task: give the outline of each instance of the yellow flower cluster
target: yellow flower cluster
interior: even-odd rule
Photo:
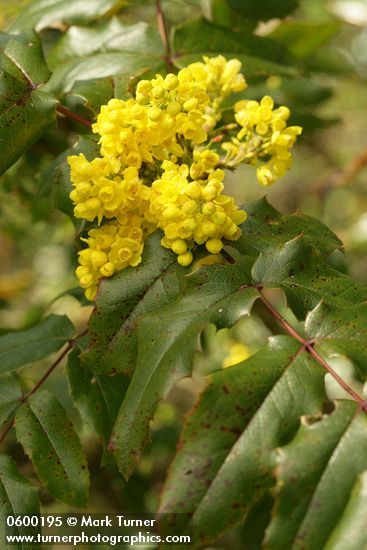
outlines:
[[[274,110],[274,100],[269,96],[264,96],[260,102],[252,100],[242,100],[235,104],[235,120],[242,128],[230,142],[223,142],[222,147],[227,153],[225,161],[229,166],[236,166],[243,162],[257,166],[257,177],[259,182],[265,186],[273,184],[279,177],[283,176],[292,163],[292,157],[289,151],[293,146],[297,137],[302,131],[301,126],[292,126],[288,127],[286,122],[290,115],[289,108],[282,106]]]
[[[246,213],[238,208],[233,198],[223,193],[224,167],[232,168],[242,162],[248,162],[258,167],[258,177],[261,183],[268,184],[284,173],[291,160],[289,151],[301,129],[297,127],[286,127],[289,112],[284,106],[275,110],[271,98],[265,97],[260,101],[241,101],[236,104],[235,120],[226,126],[229,138],[222,146],[226,153],[221,155],[218,144],[224,137],[215,132],[221,116],[221,102],[232,93],[244,90],[247,85],[240,71],[241,64],[237,59],[226,60],[222,55],[214,58],[205,57],[203,62],[194,63],[174,74],[158,75],[150,80],[142,80],[137,84],[135,97],[127,100],[113,99],[103,106],[92,129],[99,135],[100,157],[89,160],[82,154],[68,157],[73,188],[70,195],[74,205],[75,216],[93,224],[86,238],[82,239],[88,246],[79,252],[79,266],[76,271],[81,287],[85,289],[87,298],[94,300],[99,280],[129,266],[136,266],[140,263],[145,239],[149,233],[159,229],[164,233],[161,244],[177,254],[179,263],[185,267],[192,263],[194,247],[205,244],[206,249],[218,258],[223,246],[223,239],[236,240],[241,232],[240,225],[246,218]]]
[[[123,223],[120,221],[111,221],[98,228],[91,229],[88,234],[88,238],[82,239],[87,243],[88,247],[79,252],[79,265],[76,270],[80,286],[86,290],[85,294],[88,299],[93,300],[96,294],[99,280],[103,277],[110,277],[116,272],[128,266],[137,266],[141,261],[141,256],[143,249],[143,244],[144,232],[143,228],[144,220],[136,214],[127,214]]]
[[[71,170],[71,178],[75,188],[69,195],[75,204],[74,213],[76,217],[91,221],[97,218],[99,225],[103,217],[108,219],[115,218],[119,219],[134,209],[145,210],[150,193],[150,188],[143,184],[135,167],[128,167],[123,170],[119,170],[119,161],[110,162],[108,158],[96,158],[90,162],[82,155],[68,157]]]
[[[144,163],[151,163],[155,160],[164,160],[170,153],[180,157],[185,152],[178,142],[180,136],[196,145],[206,140],[207,134],[204,128],[204,113],[209,103],[210,99],[205,89],[196,83],[189,69],[183,69],[176,75],[170,73],[164,78],[158,74],[154,80],[142,80],[138,83],[135,98],[125,101],[117,99],[110,100],[108,104],[102,107],[96,123],[92,127],[93,131],[100,135],[101,152],[102,156],[119,160],[121,164],[138,168]]]
[[[218,254],[223,247],[222,238],[233,240],[237,239],[240,234],[239,226],[246,218],[246,213],[235,205],[233,198],[222,194],[224,173],[221,169],[214,170],[204,179],[191,179],[189,172],[189,167],[185,164],[178,165],[171,161],[164,161],[162,165],[164,171],[161,178],[152,183],[152,192],[150,200],[149,217],[158,227],[164,231],[164,238],[160,241],[162,245],[173,250],[178,256],[178,262],[184,266],[190,265],[193,259],[191,250],[195,243],[200,245],[205,243],[207,250],[212,254]],[[207,157],[204,153],[203,158],[204,165]]]
[[[196,82],[207,91],[211,101],[204,114],[205,121],[205,128],[208,132],[213,129],[222,116],[220,110],[220,105],[225,98],[232,93],[243,91],[247,86],[244,76],[240,73],[241,63],[238,59],[232,59],[228,61],[222,55],[212,58],[205,56],[203,58],[204,62],[198,62],[190,64],[188,68],[191,72]]]
[[[232,93],[243,91],[247,86],[244,76],[240,73],[241,67],[241,62],[237,59],[226,60],[225,56],[219,56],[212,58],[205,56],[203,58],[204,62],[198,62],[190,64],[188,68],[191,72],[195,80],[201,87],[205,89],[214,103],[214,108],[218,107],[220,102]]]

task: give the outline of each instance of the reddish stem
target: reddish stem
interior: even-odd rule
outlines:
[[[88,127],[92,127],[92,123],[88,120],[81,116],[71,111],[65,107],[60,104],[58,104],[56,108],[57,112],[75,121]]]
[[[259,292],[261,300],[269,311],[276,319],[285,329],[289,334],[300,342],[306,347],[307,342],[284,318],[274,307],[265,296],[261,293],[262,287],[256,287]]]
[[[161,6],[160,0],[156,0],[156,12],[157,26],[165,52],[165,59],[168,71],[171,71],[173,67],[172,59],[172,55],[168,33],[166,20]]]
[[[308,341],[299,334],[294,327],[291,326],[262,293],[262,286],[257,286],[260,297],[265,306],[273,316],[284,328],[286,332],[301,343],[303,348],[322,366],[328,371],[339,384],[359,405],[364,412],[367,412],[367,401],[347,384],[331,366],[327,362],[314,348],[314,341]]]
[[[30,397],[35,393],[46,380],[55,369],[61,362],[66,355],[72,350],[75,345],[76,340],[87,334],[88,330],[87,329],[81,333],[77,335],[67,343],[67,345],[58,357],[52,364],[42,377],[28,393],[20,398],[20,406],[27,402]],[[3,431],[0,437],[0,444],[2,443],[11,429],[14,425],[15,421],[15,415],[9,422]],[[18,406],[17,410],[20,408]]]

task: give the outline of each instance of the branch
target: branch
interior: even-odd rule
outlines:
[[[58,357],[52,364],[41,378],[27,394],[23,395],[20,399],[20,403],[15,412],[16,413],[22,405],[28,401],[29,399],[40,387],[61,362],[66,355],[73,349],[77,340],[88,333],[87,329],[81,333],[77,335],[69,341],[64,349]],[[7,425],[4,429],[0,437],[0,444],[4,441],[7,435],[15,424],[15,413],[13,418],[9,421]]]
[[[92,123],[88,120],[81,116],[71,111],[65,107],[60,104],[58,104],[56,108],[57,113],[59,113],[85,126],[90,127],[92,126]]]
[[[168,71],[173,70],[172,55],[168,33],[166,20],[161,6],[160,0],[156,0],[156,14],[157,26],[165,52],[165,60],[167,67]]]
[[[314,348],[314,341],[309,341],[304,338],[291,326],[262,293],[262,286],[255,286],[259,293],[261,301],[273,316],[283,327],[289,335],[296,339],[302,344],[302,348],[310,354],[327,372],[333,376],[333,377],[339,384],[358,404],[363,411],[367,413],[367,401],[347,384],[331,366],[327,362]]]
[[[284,318],[274,307],[269,301],[262,293],[262,287],[258,285],[257,289],[260,295],[262,301],[268,310],[274,317],[284,328],[289,334],[300,342],[301,342],[303,346],[306,346],[307,342]]]

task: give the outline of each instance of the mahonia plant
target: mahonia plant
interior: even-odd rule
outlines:
[[[174,252],[180,265],[189,266],[193,260],[193,249],[203,244],[211,255],[219,255],[223,246],[223,239],[236,240],[241,234],[240,224],[246,220],[246,212],[240,209],[233,198],[223,193],[224,168],[232,169],[245,162],[256,167],[258,181],[265,186],[273,184],[290,167],[292,160],[290,150],[301,131],[300,126],[286,126],[291,111],[283,105],[275,110],[272,98],[266,95],[261,101],[242,100],[235,103],[233,121],[221,126],[223,100],[230,94],[243,91],[247,86],[244,76],[240,73],[241,63],[238,59],[226,60],[222,55],[212,58],[207,57],[180,70],[177,75],[170,73],[164,77],[158,74],[151,80],[142,80],[137,84],[135,98],[126,100],[112,99],[102,107],[96,122],[92,127],[94,133],[99,134],[100,156],[89,162],[83,154],[68,157],[74,189],[69,194],[75,205],[74,212],[77,217],[97,224],[84,239],[88,246],[79,252],[79,264],[76,273],[88,299],[94,300],[99,280],[103,277],[109,277],[128,266],[137,266],[141,261],[145,237],[160,228],[164,234],[160,244]]]

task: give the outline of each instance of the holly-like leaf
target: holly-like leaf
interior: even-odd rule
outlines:
[[[265,535],[265,547],[271,550],[282,550],[286,548],[303,548],[307,550],[313,550],[317,548],[330,548],[326,544],[329,537],[333,539],[340,528],[338,524],[346,509],[353,486],[359,482],[359,477],[367,468],[367,418],[364,414],[356,416],[356,404],[349,401],[337,403],[335,412],[320,419],[304,418],[295,438],[287,445],[279,449],[278,464],[276,471],[277,482],[276,499],[271,521]],[[360,516],[367,513],[367,504],[365,499],[353,503],[354,511]],[[350,538],[355,543],[347,548],[363,548],[364,544],[356,546],[356,540],[367,542],[367,534],[355,535]]]
[[[33,31],[26,34],[11,35],[0,32],[0,86],[1,90],[0,99],[0,140],[2,148],[0,164],[0,175],[8,168],[51,126],[55,123],[55,98],[41,87],[48,79],[50,74],[43,56],[41,43],[37,35]]]
[[[365,527],[365,520],[367,512],[366,491],[367,485],[367,471],[359,475],[354,485],[350,496],[342,516],[339,520],[336,526],[329,537],[324,550],[343,550],[347,548],[351,550],[358,550],[367,546],[367,533]]]
[[[8,515],[15,516],[39,516],[40,512],[37,488],[27,479],[19,473],[13,460],[7,456],[0,456],[0,499],[1,503],[0,514],[0,536],[5,548],[5,534],[18,536],[27,535],[37,535],[40,531],[39,527],[23,526],[24,525],[16,526],[6,529],[6,519]],[[34,544],[25,541],[12,544],[12,548],[16,550],[33,550]]]
[[[0,372],[3,373],[9,371],[15,370],[23,366],[37,361],[44,358],[60,349],[72,336],[74,332],[74,328],[67,316],[51,315],[37,325],[27,330],[12,332],[0,337]]]
[[[122,23],[118,18],[113,18],[109,21],[95,26],[91,28],[87,27],[83,27],[71,26],[51,51],[47,58],[51,68],[56,68],[61,64],[74,59],[92,56],[98,53],[115,51],[135,53],[140,52],[141,54],[158,56],[164,54],[161,40],[158,32],[153,28],[144,22],[140,22],[128,25]]]
[[[218,55],[223,55],[228,59],[235,57],[242,61],[242,71],[247,78],[267,76],[274,74],[287,75],[295,75],[297,71],[290,60],[286,49],[277,42],[267,38],[254,36],[253,34],[237,33],[203,19],[183,24],[175,29],[173,43],[175,55],[175,63],[181,67],[195,61],[202,61],[202,56],[207,54],[211,57]]]
[[[76,81],[70,91],[64,98],[64,103],[73,111],[79,112],[80,107],[87,109],[87,117],[91,120],[95,119],[101,108],[101,106],[107,104],[110,99],[114,97],[117,97],[115,91],[115,79],[111,77],[97,79]],[[125,82],[127,88],[128,85],[128,80],[126,77]]]
[[[260,254],[252,269],[252,276],[255,283],[271,287],[280,287],[284,289],[290,306],[299,317],[303,318],[307,312],[315,307],[322,299],[327,300],[332,304],[339,306],[348,306],[367,299],[367,291],[366,287],[347,276],[329,267],[320,256],[319,252],[300,236],[287,242],[268,249]]]
[[[107,443],[120,406],[127,389],[129,380],[125,377],[121,375],[108,376],[103,374],[94,374],[92,370],[80,362],[79,355],[79,350],[75,349],[70,353],[66,369],[70,390],[71,396],[82,417],[90,426],[103,440],[105,444]]]
[[[102,280],[96,300],[96,307],[89,321],[90,349],[82,356],[87,364],[97,372],[118,372],[131,373],[135,366],[137,350],[137,335],[136,331],[139,319],[145,315],[155,311],[161,306],[175,300],[182,290],[184,283],[184,276],[189,272],[177,264],[177,256],[160,245],[161,234],[155,233],[146,240],[141,264],[137,267],[124,269],[112,278]]]
[[[231,325],[241,317],[248,314],[258,294],[254,288],[245,288],[246,274],[242,266],[238,265],[215,265],[200,269],[188,277],[181,296],[174,301],[144,316],[138,323],[137,336],[137,353],[136,366],[133,377],[118,415],[112,434],[110,446],[115,455],[121,472],[128,477],[141,454],[144,445],[149,435],[149,422],[152,418],[158,401],[166,395],[176,382],[190,374],[193,354],[197,346],[198,336],[208,323],[213,322],[219,327]]]
[[[57,94],[66,93],[71,91],[76,81],[93,80],[109,77],[118,77],[127,81],[136,75],[162,65],[162,58],[163,54],[162,45],[157,32],[145,23],[138,23],[134,25],[125,25],[114,19],[93,29],[72,26],[50,54],[48,60],[54,72],[46,87],[50,91]]]
[[[55,396],[46,391],[34,395],[18,410],[15,424],[17,439],[31,460],[39,478],[45,487],[54,498],[70,505],[84,507],[88,500],[89,478],[86,460],[78,437],[64,409]]]
[[[57,95],[70,91],[75,82],[79,80],[87,80],[98,79],[117,75],[121,77],[129,78],[148,70],[152,68],[155,64],[154,56],[150,57],[142,55],[138,53],[123,53],[114,51],[106,53],[98,53],[89,57],[79,59],[67,62],[56,69],[45,87],[46,90]]]
[[[299,425],[299,416],[319,414],[326,399],[324,391],[324,371],[306,352],[302,352],[300,343],[287,336],[277,336],[270,339],[267,346],[245,362],[212,374],[209,385],[202,395],[199,403],[187,422],[162,495],[160,511],[192,514],[195,546],[214,539],[243,518],[254,503],[275,484],[273,472],[277,462],[276,449],[292,439]],[[175,529],[183,526],[175,525]]]
[[[245,222],[241,225],[242,233],[239,239],[233,242],[230,246],[236,249],[243,255],[257,257],[259,253],[264,251],[269,248],[276,248],[277,246],[302,234],[303,240],[310,244],[324,255],[329,255],[333,250],[342,249],[342,243],[338,237],[326,226],[319,220],[300,213],[282,215],[268,203],[265,197],[249,203],[242,208],[247,211],[248,216]]]
[[[273,266],[267,255],[272,254],[274,242],[283,242],[288,235],[300,234],[304,230],[304,236],[297,239],[315,242],[316,248],[303,241],[304,245],[316,254],[319,247],[325,255],[341,245],[340,241],[320,223],[313,230],[311,219],[300,216],[283,217],[263,200],[249,208],[251,222],[248,228],[243,228],[246,237],[239,247],[241,251],[248,247],[252,258],[244,259],[236,249],[234,257],[239,262],[234,265],[216,265],[193,272],[177,265],[175,256],[160,245],[160,236],[157,232],[147,240],[141,265],[137,268],[125,269],[112,278],[103,280],[96,300],[97,304],[90,322],[90,347],[82,357],[86,365],[96,372],[134,372],[133,378],[122,404],[111,439],[111,448],[115,453],[122,472],[129,476],[148,436],[148,422],[152,418],[157,403],[179,379],[189,374],[192,355],[196,347],[197,337],[206,324],[213,322],[218,326],[227,326],[249,311],[253,301],[260,295],[255,285],[275,286],[287,289],[288,270],[284,272],[286,261]],[[320,299],[320,293],[308,291],[300,285],[297,296],[300,302],[301,291],[311,300],[314,307]],[[272,276],[266,277],[261,270],[262,260]],[[320,265],[341,277],[340,273],[332,271],[320,257]],[[265,250],[256,261],[251,273],[251,268],[260,250]],[[275,229],[275,238],[270,229],[272,225]],[[231,253],[235,250],[232,245],[228,249]],[[275,250],[279,252],[282,248],[279,244]],[[312,283],[307,279],[307,284],[312,287]],[[216,307],[217,302],[224,305]],[[345,278],[350,285],[350,278]]]
[[[86,2],[79,0],[75,0],[71,2],[68,0],[33,0],[23,7],[18,17],[9,27],[12,32],[22,32],[28,29],[34,28],[38,31],[48,27],[54,27],[58,28],[63,22],[66,26],[72,23],[89,23],[100,18],[105,15],[114,11],[118,11],[121,7],[121,0],[89,0]]]
[[[355,364],[362,379],[366,381],[367,375],[367,351],[365,343],[367,342],[367,306],[366,302],[354,305],[351,299],[350,307],[340,307],[322,302],[312,311],[307,316],[305,323],[305,330],[307,338],[313,341],[316,349],[324,355],[328,356],[334,353],[338,353],[351,359]]]
[[[191,515],[194,527],[194,548],[215,539],[241,520],[263,495],[272,490],[276,497],[273,511],[265,534],[264,547],[270,550],[281,550],[285,548],[312,550],[323,547],[330,537],[330,548],[339,541],[337,533],[351,528],[351,508],[360,519],[366,511],[366,501],[362,497],[360,488],[367,465],[367,449],[366,445],[367,421],[365,414],[356,415],[356,404],[350,401],[337,402],[335,411],[328,415],[322,413],[325,400],[323,370],[297,342],[288,337],[275,337],[270,339],[268,347],[241,364],[212,374],[210,382],[194,412],[189,417],[163,491],[160,512],[184,513],[172,527],[176,533],[186,528],[184,517]],[[365,540],[364,535],[356,535],[351,540]],[[356,489],[348,499],[354,485]]]

